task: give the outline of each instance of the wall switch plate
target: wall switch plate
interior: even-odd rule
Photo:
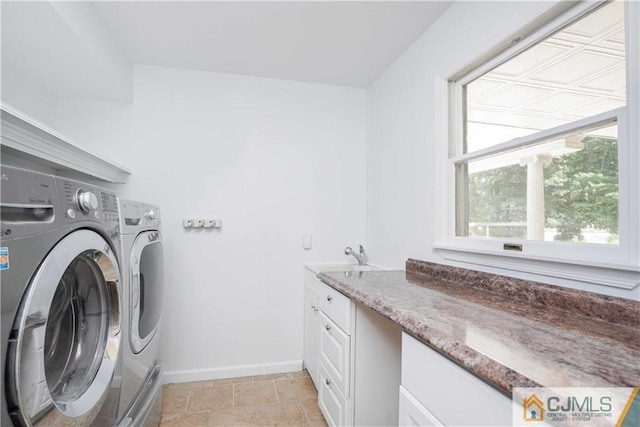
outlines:
[[[213,219],[205,219],[204,222],[204,228],[213,228],[215,225],[215,220]]]
[[[304,234],[303,237],[302,247],[306,250],[310,250],[312,247],[312,238],[311,234]]]
[[[222,226],[222,220],[220,219],[212,219],[213,223],[213,228],[221,228]]]
[[[202,228],[204,225],[205,220],[201,219],[194,219],[193,222],[193,227],[196,228]]]
[[[193,221],[194,220],[185,218],[184,220],[183,218],[183,227],[185,228],[189,228],[193,227]]]

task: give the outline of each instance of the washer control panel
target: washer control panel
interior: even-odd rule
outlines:
[[[119,223],[117,200],[115,193],[105,189],[69,179],[61,178],[57,178],[58,193],[60,198],[60,204],[63,206],[65,214],[65,222],[74,222],[80,220],[88,220],[98,222],[104,224],[109,227],[117,227]]]
[[[161,224],[160,209],[156,206],[142,202],[120,199],[121,230],[125,233],[139,231],[145,229],[159,228]]]

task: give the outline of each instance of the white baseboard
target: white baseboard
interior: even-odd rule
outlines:
[[[165,371],[163,377],[163,384],[201,381],[230,378],[259,375],[273,374],[290,372],[302,370],[303,360],[294,360],[281,362],[260,364],[229,366],[192,370],[187,370]]]

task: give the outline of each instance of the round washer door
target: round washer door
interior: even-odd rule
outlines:
[[[120,344],[120,276],[116,259],[110,246],[99,234],[88,230],[80,230],[67,235],[49,253],[33,277],[22,300],[14,325],[15,341],[9,346],[7,372],[12,392],[8,394],[9,406],[14,408],[14,420],[29,425],[89,425],[96,417],[111,385]]]

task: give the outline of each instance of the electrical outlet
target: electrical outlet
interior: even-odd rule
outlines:
[[[194,220],[185,218],[184,220],[183,218],[183,227],[186,228],[190,228],[194,226],[193,221]]]

